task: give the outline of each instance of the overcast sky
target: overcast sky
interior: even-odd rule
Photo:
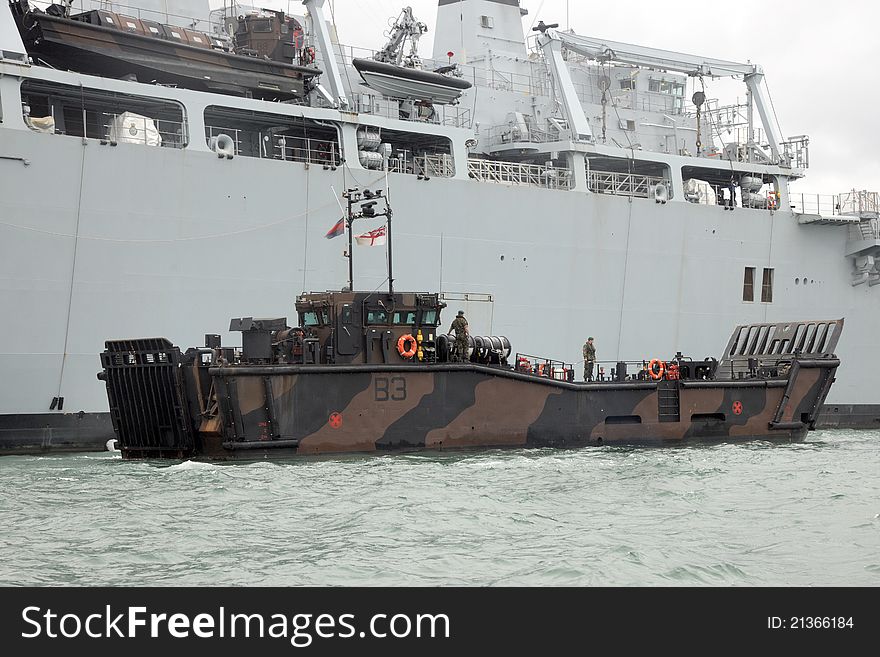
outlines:
[[[880,191],[880,12],[880,4],[866,0],[735,0],[726,3],[703,0],[629,0],[625,2],[582,0],[520,0],[529,13],[523,20],[526,32],[539,19],[566,27],[566,5],[571,29],[580,34],[744,62],[748,60],[762,65],[784,136],[807,134],[810,138],[810,167],[807,178],[793,186],[793,192],[837,193],[853,188]],[[389,18],[398,14],[402,6],[411,6],[415,16],[430,28],[420,43],[420,55],[431,57],[437,8],[437,0],[333,0],[337,29],[341,42],[370,49],[383,46]],[[261,6],[274,6],[300,15],[304,11],[299,0],[264,0]]]

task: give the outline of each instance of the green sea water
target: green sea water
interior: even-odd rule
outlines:
[[[332,457],[232,465],[194,462],[123,462],[117,453],[0,457],[0,585],[152,585],[169,586],[262,585],[673,586],[880,586],[880,431],[813,431],[804,443],[747,442],[684,447],[549,449]]]

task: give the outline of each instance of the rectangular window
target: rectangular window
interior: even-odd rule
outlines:
[[[648,91],[666,94],[676,96],[684,96],[685,90],[685,84],[681,82],[667,80],[649,79]]]
[[[743,301],[754,302],[754,283],[755,267],[746,267],[744,271],[743,294]]]
[[[43,132],[123,143],[168,148],[183,148],[187,143],[187,126],[183,107],[175,101],[143,96],[137,96],[88,87],[82,87],[34,79],[25,79],[21,85],[24,123],[31,129]]]
[[[486,15],[481,15],[480,20],[480,24],[482,28],[494,28],[494,18]]]
[[[388,316],[386,310],[367,310],[367,324],[383,324],[383,325],[388,323]]]
[[[619,79],[620,89],[625,90],[630,90],[634,89],[634,80],[628,77]]]
[[[764,268],[763,271],[762,290],[761,301],[765,303],[770,303],[773,299],[773,274],[774,270],[771,268]]]

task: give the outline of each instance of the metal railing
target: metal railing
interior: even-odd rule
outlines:
[[[830,216],[839,214],[839,201],[837,195],[807,194],[790,194],[791,208],[796,214],[804,214]]]
[[[194,17],[165,11],[146,9],[131,4],[106,0],[75,0],[71,8],[71,14],[76,14],[94,10],[101,10],[153,21],[165,24],[173,24],[208,33],[215,33],[223,28],[222,22],[211,21],[208,17]],[[49,0],[31,0],[30,4],[45,10],[53,2]]]
[[[857,215],[861,216],[870,215],[872,219],[880,213],[880,195],[876,192],[871,192],[864,190],[853,190],[838,195],[839,203],[840,213],[846,215]]]
[[[518,142],[537,143],[544,143],[568,139],[570,135],[563,136],[558,133],[552,133],[527,124],[524,131],[522,126],[513,125],[508,123],[488,127],[484,131],[485,138],[489,147]]]
[[[567,168],[511,162],[484,159],[470,158],[468,162],[468,171],[469,177],[480,181],[513,185],[525,185],[552,189],[569,190],[572,186],[572,178],[571,171]]]
[[[792,167],[805,169],[809,167],[809,137],[805,135],[799,135],[788,139],[781,144],[785,158],[789,161]]]
[[[338,166],[341,162],[339,146],[335,140],[311,138],[276,134],[266,135],[262,132],[206,125],[206,139],[209,145],[212,138],[224,134],[230,137],[234,142],[236,155],[266,159],[292,161],[331,166]],[[244,146],[245,141],[250,142],[255,135],[260,147],[255,151]]]
[[[573,382],[574,378],[574,369],[573,364],[557,360],[520,353],[516,353],[514,363],[514,367],[515,371],[540,377],[563,381]]]
[[[360,114],[368,114],[407,121],[463,128],[471,128],[473,124],[473,118],[471,110],[457,105],[424,105],[420,109],[417,105],[415,114],[409,114],[401,108],[400,101],[366,93],[353,93],[351,99],[351,110]]]
[[[455,173],[454,161],[451,155],[442,153],[438,154],[425,154],[412,156],[408,151],[404,151],[388,159],[388,172],[411,174],[426,178],[435,177],[453,177]]]
[[[671,186],[666,178],[650,176],[639,174],[600,171],[588,169],[587,174],[588,189],[596,193],[647,198],[653,196],[655,187],[660,184],[666,185],[667,192],[671,192]]]
[[[873,218],[880,215],[880,195],[876,192],[871,192],[863,190],[853,190],[838,195],[806,194],[791,194],[791,208],[795,213],[812,215],[833,216],[841,215],[868,218]]]

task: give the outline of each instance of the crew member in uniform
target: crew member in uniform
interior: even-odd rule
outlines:
[[[459,310],[456,317],[452,322],[449,332],[455,332],[455,350],[454,361],[459,362],[463,362],[467,361],[468,336],[468,323],[462,310]]]
[[[584,381],[593,381],[593,369],[595,361],[596,351],[595,347],[593,343],[594,337],[589,337],[587,341],[583,346],[584,370]]]

